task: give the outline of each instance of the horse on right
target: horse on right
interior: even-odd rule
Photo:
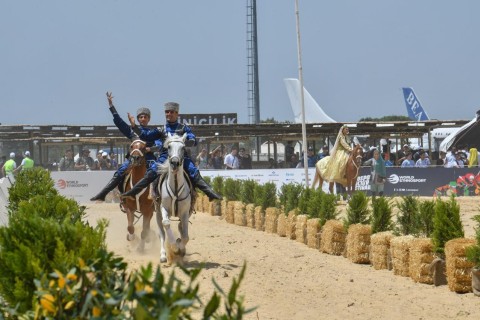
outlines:
[[[314,179],[311,186],[315,189],[318,183],[321,189],[324,181],[329,182],[329,190],[330,194],[333,194],[333,189],[334,183],[339,183],[345,187],[347,191],[348,197],[351,198],[351,196],[355,190],[355,187],[359,172],[361,166],[364,153],[361,145],[357,144],[353,149],[349,156],[348,160],[344,169],[345,173],[344,179],[340,181],[330,181],[322,176],[331,158],[330,156],[325,157],[316,163],[316,167]]]

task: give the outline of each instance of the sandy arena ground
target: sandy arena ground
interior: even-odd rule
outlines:
[[[238,275],[245,260],[247,264],[246,276],[240,288],[247,307],[258,306],[254,312],[247,315],[247,319],[480,319],[480,298],[471,294],[457,294],[450,291],[447,286],[436,286],[414,283],[410,278],[398,276],[387,270],[374,270],[371,266],[355,264],[342,257],[325,254],[297,242],[276,235],[226,223],[221,217],[213,217],[203,212],[192,216],[190,227],[190,241],[187,247],[186,267],[197,267],[204,262],[206,267],[199,276],[201,292],[208,297],[213,291],[212,277],[223,289],[228,291],[233,277]],[[118,204],[91,204],[87,205],[88,220],[94,222],[103,217],[110,220],[107,236],[108,248],[124,258],[132,269],[151,262],[157,264],[159,260],[159,240],[149,243],[145,254],[136,252],[136,242],[126,242],[126,215],[119,210]],[[475,225],[471,218],[474,214],[480,214],[480,198],[458,198],[466,235],[473,238]],[[169,273],[175,268],[162,265],[163,270]],[[152,218],[152,228],[157,231],[156,220]],[[142,224],[137,223],[137,234]]]

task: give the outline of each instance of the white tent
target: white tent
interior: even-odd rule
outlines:
[[[447,152],[450,147],[455,146],[460,146],[464,145],[470,148],[474,147],[475,148],[480,149],[480,110],[476,112],[476,117],[466,124],[458,129],[458,130],[453,132],[444,139],[440,145],[439,151]]]

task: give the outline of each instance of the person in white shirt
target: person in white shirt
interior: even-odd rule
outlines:
[[[410,152],[406,153],[405,158],[401,164],[402,169],[403,168],[408,167],[415,167],[415,163],[412,159],[412,154],[413,153]]]
[[[225,156],[224,163],[226,169],[228,170],[235,169],[239,169],[239,161],[237,156],[238,152],[238,148],[235,146],[233,146],[230,153]]]
[[[416,167],[426,168],[426,167],[430,166],[430,161],[428,157],[427,156],[426,152],[422,151],[420,153],[420,158],[416,161],[415,166]]]

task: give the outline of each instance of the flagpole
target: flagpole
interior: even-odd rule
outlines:
[[[295,0],[296,23],[297,39],[297,45],[298,67],[300,87],[300,101],[301,105],[302,125],[302,145],[303,159],[303,163],[305,174],[305,180],[306,188],[309,188],[308,167],[307,144],[306,130],[305,117],[304,92],[303,71],[301,53],[301,40],[300,36],[299,13],[299,9],[298,0]]]

